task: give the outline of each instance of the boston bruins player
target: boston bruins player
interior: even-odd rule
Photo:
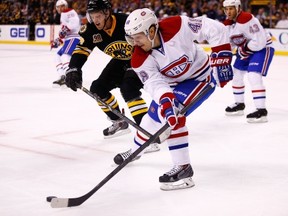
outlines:
[[[96,94],[108,104],[119,111],[119,105],[115,97],[111,94],[111,90],[119,87],[122,95],[136,123],[139,125],[143,116],[147,113],[147,106],[141,95],[140,89],[144,86],[134,71],[131,69],[130,62],[133,47],[126,42],[124,27],[127,16],[126,14],[112,13],[112,6],[109,0],[89,0],[87,7],[87,16],[89,22],[81,27],[79,34],[81,38],[79,43],[73,53],[66,75],[66,85],[73,90],[77,92],[77,84],[82,84],[82,68],[93,49],[97,46],[101,51],[113,57],[103,70],[98,79],[94,80],[90,88],[91,92]],[[118,136],[127,132],[128,128],[128,123],[121,119],[105,107],[99,104],[102,109],[107,115],[113,124],[103,131],[104,138],[108,138]],[[146,150],[149,151],[155,151],[159,150],[159,146],[155,144]]]

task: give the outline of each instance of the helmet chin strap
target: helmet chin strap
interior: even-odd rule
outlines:
[[[104,19],[104,25],[103,25],[103,28],[101,30],[104,30],[105,29],[106,24],[110,17],[110,15],[108,15],[108,17]],[[93,20],[91,19],[90,15],[89,15],[89,18],[88,21],[90,22],[89,19],[91,20],[91,22],[93,22]],[[107,15],[104,11],[104,9],[103,12],[105,14],[105,16]],[[89,14],[89,13],[88,13]]]
[[[157,35],[157,32],[155,32],[154,36],[151,40],[149,34],[147,35],[148,39],[151,43],[152,48],[154,48],[156,35]]]
[[[105,28],[106,24],[110,17],[110,14],[105,20],[104,25],[102,29],[103,31]],[[105,12],[104,14],[106,15]]]
[[[155,43],[154,44],[155,37],[151,40],[149,36],[148,35],[148,39],[151,43],[151,47],[153,48]]]

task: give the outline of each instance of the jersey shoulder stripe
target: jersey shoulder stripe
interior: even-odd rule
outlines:
[[[169,41],[172,38],[178,33],[181,27],[182,20],[180,16],[172,16],[174,17],[169,17],[164,19],[159,22],[159,30],[164,41],[165,42]],[[135,46],[133,54],[131,61],[131,65],[133,68],[137,68],[141,66],[145,61],[147,59],[151,52],[146,52],[144,51],[140,48],[136,46]]]
[[[178,33],[181,27],[181,23],[182,21],[180,16],[173,16],[164,19],[159,22],[159,27],[162,37],[164,41],[165,42],[169,41],[172,38]]]
[[[253,18],[252,14],[251,14],[247,12],[241,11],[239,15],[236,20],[236,22],[241,23],[239,24],[244,24],[248,22]]]

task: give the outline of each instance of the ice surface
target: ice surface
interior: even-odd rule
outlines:
[[[50,51],[48,46],[16,45],[0,45],[0,176],[0,216],[7,216],[87,216],[91,215],[112,216],[118,215],[125,216],[193,215],[202,216],[288,216],[288,100],[286,92],[288,80],[287,75],[287,57],[279,56],[274,58],[267,78],[263,79],[267,88],[268,123],[260,124],[249,124],[244,117],[227,117],[224,113],[225,107],[233,102],[231,83],[223,89],[218,89],[205,103],[188,118],[191,161],[195,172],[194,179],[195,187],[184,190],[166,192],[159,189],[158,177],[171,168],[171,159],[165,143],[161,145],[160,152],[145,155],[139,160],[128,165],[82,205],[74,208],[54,209],[46,202],[46,196],[57,196],[63,198],[82,196],[93,188],[116,167],[112,166],[114,154],[128,149],[133,139],[133,133],[109,140],[102,138],[102,130],[111,124],[93,99],[81,91],[53,89],[52,82],[58,78],[54,66],[54,58],[55,50]],[[84,68],[84,86],[89,88],[92,80],[96,78],[109,58],[94,51]],[[254,110],[251,94],[247,85],[245,114]],[[112,92],[118,97],[119,102],[126,110],[127,117],[131,118],[124,102],[120,96],[118,89]],[[143,97],[150,102],[150,97],[143,91]]]

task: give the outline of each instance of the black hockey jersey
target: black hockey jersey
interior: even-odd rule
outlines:
[[[80,37],[80,41],[73,53],[70,61],[69,68],[73,67],[82,68],[88,57],[95,47],[97,47],[106,54],[110,56],[114,59],[121,61],[126,61],[130,66],[130,61],[132,53],[133,47],[126,42],[125,36],[125,32],[124,27],[127,16],[126,14],[117,13],[112,15],[113,20],[111,29],[107,30],[98,30],[94,24],[95,23],[88,23],[81,26],[79,33]]]

